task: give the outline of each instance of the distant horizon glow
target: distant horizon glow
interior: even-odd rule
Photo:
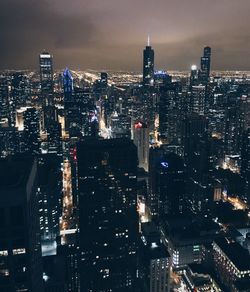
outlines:
[[[232,0],[202,0],[181,1],[159,0],[156,6],[152,1],[146,0],[125,1],[109,0],[102,3],[97,0],[89,2],[78,0],[73,1],[70,6],[66,0],[42,0],[34,2],[34,0],[1,0],[0,7],[0,35],[2,42],[0,53],[2,57],[0,69],[15,69],[38,68],[38,55],[44,51],[50,52],[54,57],[55,68],[91,68],[95,69],[104,68],[115,70],[120,69],[138,71],[142,70],[142,52],[147,43],[148,34],[150,37],[150,45],[155,51],[155,64],[157,68],[164,68],[180,70],[188,70],[193,63],[199,63],[203,48],[208,45],[212,48],[212,70],[250,70],[250,60],[249,56],[250,46],[248,29],[249,25],[248,15],[250,7],[249,0],[236,1]]]

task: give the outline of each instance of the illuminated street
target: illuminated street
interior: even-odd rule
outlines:
[[[249,209],[249,206],[241,200],[239,198],[229,197],[227,198],[228,202],[232,204],[236,210],[244,210]]]
[[[60,224],[60,232],[62,235],[67,233],[66,231],[73,228],[73,203],[72,190],[71,165],[69,161],[68,160],[64,160],[63,167],[63,205],[62,216]]]

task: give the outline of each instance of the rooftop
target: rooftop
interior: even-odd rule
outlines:
[[[168,252],[167,247],[162,244],[155,246],[153,245],[147,249],[149,258],[152,259],[153,259],[170,258],[170,254]]]
[[[250,278],[246,278],[248,279],[244,279],[238,280],[234,283],[234,287],[237,288],[237,291],[250,291],[249,288],[250,290]]]
[[[194,241],[203,242],[211,241],[218,236],[220,229],[219,225],[211,220],[207,219],[203,219],[189,215],[191,216],[176,217],[168,218],[164,227],[172,242],[176,245],[183,245],[193,243]]]
[[[19,156],[14,156],[8,159],[1,159],[0,162],[0,189],[4,189],[17,188],[25,186],[29,177],[30,173],[33,163],[33,157],[21,155]]]
[[[250,255],[248,251],[249,250],[244,249],[239,243],[229,239],[225,237],[220,237],[215,240],[216,245],[221,249],[232,262],[240,271],[244,271],[249,270],[250,272]]]

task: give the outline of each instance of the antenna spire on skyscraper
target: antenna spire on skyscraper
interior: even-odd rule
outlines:
[[[150,45],[150,35],[148,35],[147,44],[149,47]]]

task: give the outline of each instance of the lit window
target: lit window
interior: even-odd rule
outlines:
[[[8,256],[8,251],[7,250],[4,250],[0,251],[0,256]]]
[[[26,249],[24,248],[20,248],[18,249],[13,249],[13,255],[25,254],[26,253]]]

